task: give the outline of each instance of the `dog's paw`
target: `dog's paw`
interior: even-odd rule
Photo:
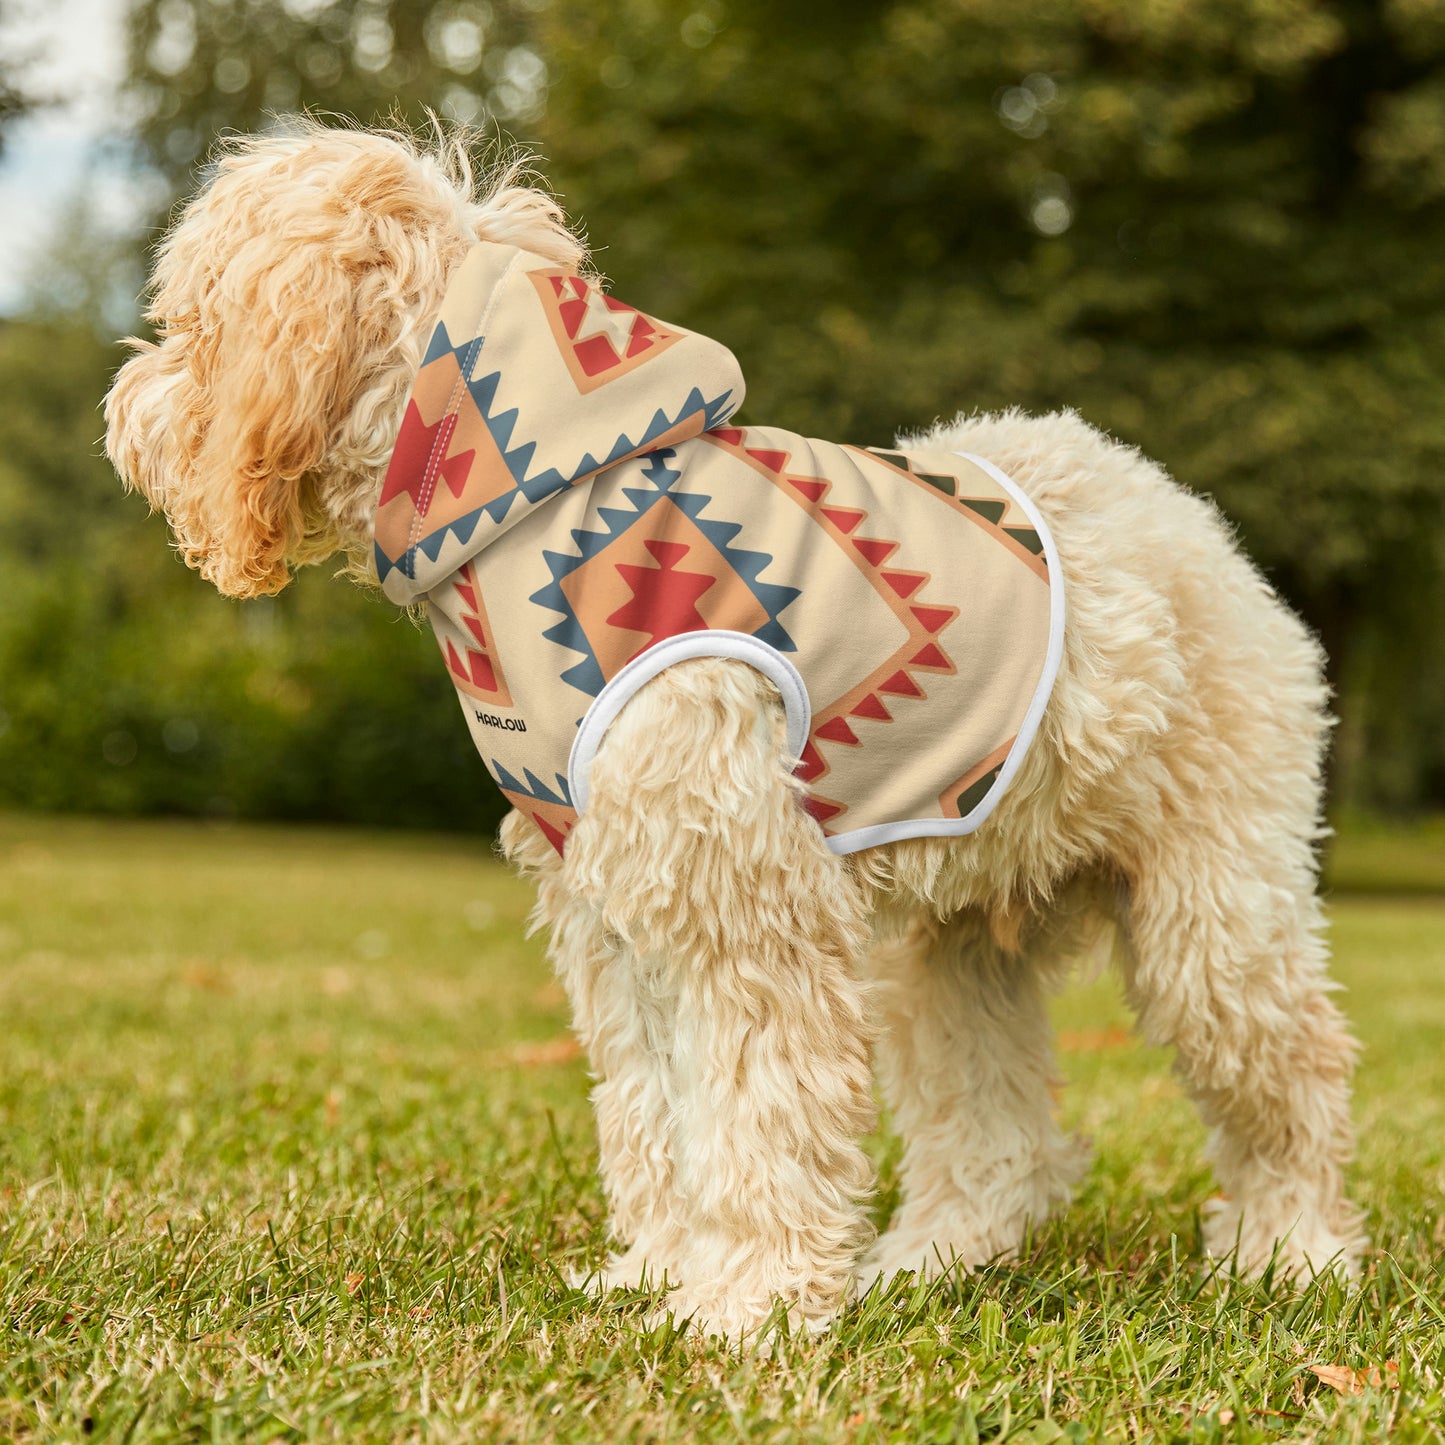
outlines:
[[[973,1165],[967,1187],[939,1188],[937,1179],[921,1193],[931,1201],[927,1207],[908,1202],[866,1255],[856,1275],[860,1293],[907,1273],[931,1280],[951,1272],[972,1272],[992,1263],[1013,1261],[1032,1222],[1039,1223],[1067,1204],[1079,1180],[1088,1170],[1092,1143],[1085,1137],[1057,1134],[1040,1146],[1034,1157],[1021,1162],[1011,1158]]]
[[[894,1279],[905,1274],[931,1280],[952,1272],[969,1273],[993,1262],[1012,1260],[1024,1233],[1025,1223],[1021,1220],[1017,1226],[988,1230],[955,1228],[935,1237],[934,1233],[907,1229],[890,1230],[881,1235],[859,1266],[855,1276],[860,1297],[876,1285],[885,1291]]]
[[[1331,1274],[1343,1280],[1357,1279],[1365,1240],[1358,1216],[1349,1205],[1336,1210],[1337,1218],[1326,1219],[1318,1213],[1256,1206],[1246,1211],[1229,1199],[1210,1199],[1204,1207],[1203,1238],[1205,1253],[1212,1258],[1229,1261],[1240,1275],[1258,1279],[1272,1267],[1275,1279],[1305,1281],[1318,1275]]]
[[[897,1255],[869,1256],[859,1266],[855,1275],[857,1292],[860,1298],[876,1288],[885,1293],[897,1279],[904,1278],[933,1280],[953,1271],[967,1273],[981,1266],[984,1261],[972,1264],[967,1257],[951,1252],[944,1253],[931,1245],[925,1250],[901,1252]]]
[[[793,1338],[825,1334],[833,1322],[835,1310],[802,1310],[795,1301],[790,1306],[775,1298],[741,1298],[721,1290],[682,1289],[670,1290],[662,1306],[647,1317],[649,1328],[666,1325],[721,1342],[733,1348],[747,1348],[763,1356],[770,1355],[782,1329]]]
[[[670,1276],[666,1266],[655,1263],[644,1249],[634,1246],[621,1255],[609,1255],[601,1265],[591,1270],[573,1270],[569,1276],[569,1284],[598,1298],[613,1290],[645,1291],[663,1288],[677,1279],[675,1274]]]

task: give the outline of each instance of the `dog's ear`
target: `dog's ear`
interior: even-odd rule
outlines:
[[[158,330],[157,344],[138,343],[107,398],[107,450],[123,478],[166,514],[183,559],[227,595],[248,598],[281,590],[294,567],[342,551],[365,551],[366,501],[384,467],[414,357],[425,300],[439,293],[451,252],[466,246],[454,216],[460,200],[428,176],[416,155],[385,138],[309,125],[293,136],[242,138],[223,147],[212,182],[190,202],[158,252],[148,315]]]
[[[195,424],[187,401],[195,401],[182,347],[129,338],[127,343],[135,353],[121,368],[105,400],[106,450],[115,469],[129,489],[141,492],[155,510],[171,511],[167,495],[183,491],[174,484],[189,468],[181,459],[188,449],[183,436]],[[172,527],[187,533],[192,529],[173,519]]]
[[[322,466],[339,413],[352,391],[347,376],[368,348],[367,325],[346,285],[345,266],[317,245],[288,245],[268,238],[234,256],[223,274],[194,287],[195,303],[168,315],[165,289],[156,296],[164,327],[160,344],[135,343],[138,352],[121,370],[107,400],[107,446],[121,476],[165,511],[184,559],[227,596],[248,597],[277,592],[291,579],[289,565],[325,550],[307,502],[308,479]]]
[[[249,597],[281,590],[294,566],[344,551],[360,575],[369,564],[371,515],[410,384],[450,273],[477,238],[509,241],[571,265],[584,255],[551,198],[522,184],[523,163],[504,169],[479,196],[463,143],[439,135],[437,153],[424,153],[403,137],[326,127],[302,120],[287,134],[238,138],[222,145],[211,182],[189,203],[157,255],[149,317],[158,329],[158,343],[138,343],[107,398],[107,449],[123,479],[166,513],[183,559],[229,596]]]
[[[326,246],[275,244],[272,256],[230,269],[213,302],[214,315],[202,332],[190,338],[190,369],[200,391],[213,399],[193,460],[197,483],[209,502],[208,532],[195,559],[186,558],[225,594],[246,597],[279,591],[290,579],[288,561],[307,561],[309,526],[303,491],[326,459],[329,439],[353,397],[352,375],[369,348],[367,320],[358,314],[358,295],[344,258],[327,253]]]

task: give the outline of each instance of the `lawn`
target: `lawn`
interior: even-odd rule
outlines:
[[[687,1440],[691,1441],[1444,1440],[1445,1394],[1445,897],[1350,893],[1390,882],[1368,840],[1340,848],[1331,909],[1339,976],[1365,1049],[1357,1083],[1361,1146],[1353,1182],[1376,1241],[1361,1288],[1266,1289],[1217,1280],[1198,1258],[1198,1207],[1213,1186],[1199,1159],[1203,1134],[1159,1054],[1137,1045],[1111,982],[1075,989],[1059,1001],[1065,1117],[1096,1140],[1097,1162],[1072,1209],[1039,1231],[1019,1265],[867,1300],[819,1342],[785,1342],[765,1360],[642,1326],[643,1296],[595,1302],[567,1285],[568,1270],[600,1254],[603,1228],[584,1072],[566,1036],[566,1006],[523,922],[531,899],[479,843],[397,834],[0,818],[0,1440]],[[1408,886],[1425,890],[1441,880],[1426,868]],[[886,1207],[892,1152],[880,1142]]]

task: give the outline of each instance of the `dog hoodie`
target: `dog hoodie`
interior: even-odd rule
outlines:
[[[398,605],[424,604],[482,760],[511,803],[532,818],[558,850],[587,803],[589,767],[611,723],[641,685],[680,660],[716,656],[746,661],[776,684],[786,712],[788,743],[829,847],[840,854],[906,837],[968,834],[986,819],[1016,771],[1037,729],[1062,656],[1064,600],[1055,547],[1033,503],[989,460],[945,451],[868,450],[730,422],[745,391],[738,362],[719,342],[641,314],[573,271],[510,246],[479,243],[455,273],[408,401],[375,519],[375,560],[382,589]]]

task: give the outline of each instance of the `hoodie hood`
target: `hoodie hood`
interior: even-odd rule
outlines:
[[[420,599],[539,507],[618,462],[696,437],[727,419],[743,401],[744,385],[739,365],[727,348],[709,338],[660,322],[606,295],[595,281],[517,247],[482,242],[469,253],[452,279],[406,407],[378,506],[374,558],[385,595],[403,607]]]

